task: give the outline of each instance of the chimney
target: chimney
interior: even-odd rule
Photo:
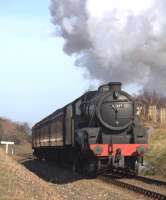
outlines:
[[[121,91],[121,85],[123,85],[119,82],[110,82],[110,83],[102,85],[99,87],[98,91],[101,93],[112,91],[119,91],[117,92]]]
[[[108,83],[108,84],[111,91],[121,91],[121,87],[122,83],[120,82],[112,82]]]

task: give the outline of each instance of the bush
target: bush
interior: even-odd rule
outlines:
[[[164,175],[162,176],[166,177],[166,129],[161,129],[163,130],[159,130],[152,134],[149,139],[149,149],[145,156],[145,159],[149,164],[153,170],[149,170],[152,171],[153,171],[154,174],[159,175]]]

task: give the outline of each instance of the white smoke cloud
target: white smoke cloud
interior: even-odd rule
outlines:
[[[92,78],[100,80],[101,82],[118,81],[128,84],[132,83],[142,85],[148,89],[155,89],[166,94],[166,9],[166,1],[162,0],[148,0],[144,1],[140,0],[104,0],[100,1],[94,0],[52,0],[51,7],[52,20],[56,27],[57,35],[65,39],[64,52],[69,55],[76,54],[76,65],[82,67],[86,68]]]

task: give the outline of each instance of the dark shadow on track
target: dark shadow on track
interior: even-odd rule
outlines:
[[[41,161],[34,159],[25,159],[20,161],[20,164],[24,165],[27,169],[34,173],[41,178],[46,181],[51,183],[58,184],[64,184],[74,182],[81,179],[83,178],[79,175],[73,172],[72,173],[72,169],[67,169],[67,167],[62,167],[56,164],[55,162]]]
[[[154,179],[147,177],[141,176],[137,176],[136,179],[144,182],[150,184],[154,184],[160,186],[166,186],[166,181],[165,181]]]

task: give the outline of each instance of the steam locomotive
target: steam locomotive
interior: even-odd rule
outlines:
[[[147,130],[142,126],[138,117],[136,114],[137,107],[135,102],[130,95],[121,89],[121,83],[117,82],[112,82],[101,86],[100,86],[97,91],[88,91],[80,97],[62,108],[57,110],[53,113],[36,124],[32,129],[32,147],[34,151],[34,155],[39,159],[54,160],[58,162],[68,162],[72,164],[77,171],[80,171],[86,174],[101,172],[108,169],[123,169],[137,174],[138,164],[143,162],[143,157],[147,147]]]

